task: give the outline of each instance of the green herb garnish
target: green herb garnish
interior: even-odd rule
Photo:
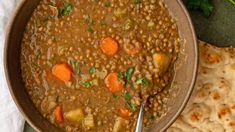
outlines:
[[[135,110],[136,112],[139,106],[136,104],[131,103],[127,103],[128,107],[133,111],[135,112]]]
[[[88,32],[93,33],[94,33],[94,32],[93,28],[89,26],[87,29]]]
[[[98,86],[98,79],[94,79],[89,82],[94,86]]]
[[[125,77],[127,82],[130,82],[132,76],[134,72],[134,68],[132,67],[130,67],[130,69],[129,67],[125,73]]]
[[[73,5],[69,3],[65,3],[63,9],[60,10],[58,15],[60,16],[58,17],[65,16],[66,16],[70,14],[71,13],[73,9]]]
[[[94,66],[90,68],[89,71],[90,74],[94,74],[96,71],[96,67]]]
[[[91,18],[89,15],[86,15],[84,19],[84,23],[87,24],[88,28],[87,29],[88,32],[93,33],[94,31],[93,26],[95,23]]]
[[[125,92],[124,95],[124,97],[126,101],[130,101],[132,99],[132,95],[128,92]]]
[[[203,11],[204,15],[207,17],[209,17],[212,13],[214,9],[214,7],[209,0],[187,0],[187,8],[190,9],[195,10],[199,10]]]
[[[121,80],[123,80],[123,74],[124,73],[120,72],[118,74],[118,78],[119,82]]]
[[[78,75],[79,75],[81,71],[80,70],[80,65],[79,61],[77,61],[73,59],[69,59],[68,62],[68,64],[72,67],[74,72]]]
[[[108,2],[105,3],[105,7],[109,8],[109,7],[113,6],[110,4],[112,3],[108,1]]]
[[[94,79],[90,81],[81,81],[79,82],[81,86],[88,88],[90,88],[94,86],[98,86],[98,80],[96,79]]]
[[[93,86],[90,82],[87,82],[81,81],[80,84],[81,85],[84,87],[89,88]]]
[[[134,67],[130,67],[130,69],[129,67],[125,73],[124,72],[125,80],[125,87],[127,87],[131,80],[132,76],[134,72]]]
[[[119,97],[119,96],[115,94],[112,94],[112,96],[116,101]]]
[[[145,77],[141,77],[143,78],[139,78],[135,83],[138,85],[145,85],[143,86],[148,87],[150,85],[151,81]]]

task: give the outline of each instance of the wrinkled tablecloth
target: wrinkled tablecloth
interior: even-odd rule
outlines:
[[[9,22],[9,20],[16,8],[16,7],[20,0],[0,0],[0,132],[23,132],[24,126],[25,121],[24,121],[23,117],[20,113],[15,104],[11,96],[10,95],[9,89],[8,89],[4,73],[3,57],[3,53],[5,40],[5,34],[7,26],[7,25]]]

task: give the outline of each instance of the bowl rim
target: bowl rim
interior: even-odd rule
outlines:
[[[5,36],[4,49],[3,57],[4,67],[4,73],[8,88],[10,92],[10,94],[14,102],[17,107],[17,108],[23,116],[27,123],[35,130],[39,132],[41,130],[33,124],[29,117],[23,110],[20,105],[19,100],[17,100],[13,90],[13,88],[10,82],[10,79],[8,73],[7,58],[8,48],[8,44],[9,42],[11,29],[15,19],[22,8],[25,4],[27,0],[22,0],[17,2],[20,2],[16,4],[16,7],[11,16],[9,19],[9,23],[8,21],[5,32]]]
[[[164,131],[172,125],[177,119],[183,111],[187,105],[188,102],[193,92],[194,87],[196,82],[197,75],[199,63],[199,54],[198,43],[196,35],[194,26],[192,21],[191,16],[190,16],[188,11],[183,3],[183,1],[181,0],[177,0],[178,3],[186,17],[190,28],[191,34],[192,32],[192,38],[194,43],[195,44],[191,46],[194,46],[195,58],[194,62],[195,62],[193,67],[194,67],[192,76],[193,76],[189,87],[185,98],[184,99],[181,105],[170,121],[162,128],[162,131]]]
[[[10,94],[12,98],[18,109],[23,116],[24,118],[34,130],[39,131],[41,131],[41,129],[39,128],[30,120],[29,115],[26,114],[23,110],[20,105],[19,100],[17,100],[13,90],[13,88],[10,82],[10,79],[8,73],[7,57],[8,49],[8,45],[10,37],[10,33],[16,17],[27,1],[28,0],[22,0],[17,4],[15,9],[10,17],[6,27],[5,34],[4,50],[3,57],[4,69],[4,73],[7,84],[7,86],[10,92]],[[182,104],[172,118],[162,129],[162,131],[166,130],[168,128],[176,121],[178,117],[182,112],[186,106],[188,102],[193,91],[193,90],[196,80],[198,68],[199,60],[198,50],[197,39],[194,27],[190,16],[182,1],[183,0],[177,0],[178,3],[180,8],[181,8],[187,19],[190,29],[192,37],[194,44],[195,60],[193,72],[192,76],[193,76],[190,84],[190,88],[188,88],[188,92],[187,92],[186,96],[183,101]]]

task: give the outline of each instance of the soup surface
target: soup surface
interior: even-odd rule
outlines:
[[[169,89],[174,73],[174,64],[178,55],[180,46],[179,41],[180,40],[175,20],[170,15],[164,4],[158,0],[42,0],[33,13],[26,28],[22,43],[21,60],[22,75],[28,92],[32,100],[39,112],[53,124],[65,131],[94,131],[99,132],[119,131],[127,132],[134,131],[140,105],[149,96],[160,92],[162,93],[150,99],[148,104],[145,109],[146,112],[144,122],[146,127],[166,113],[168,108],[166,104],[169,98]]]

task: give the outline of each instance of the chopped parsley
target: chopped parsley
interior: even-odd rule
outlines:
[[[132,95],[128,92],[125,92],[124,95],[124,97],[126,101],[130,101],[132,99]]]
[[[121,79],[122,81],[124,77],[122,72],[119,72],[118,74],[118,78],[119,82]]]
[[[84,87],[89,88],[93,86],[91,82],[89,82],[81,81],[80,84],[81,85]]]
[[[59,15],[58,13],[59,17],[60,17],[69,15],[72,11],[73,9],[73,5],[70,3],[65,3],[63,9],[59,10]]]
[[[125,80],[125,86],[127,87],[131,80],[133,74],[135,70],[134,67],[130,67],[130,69],[129,67],[125,73],[124,72]]]
[[[119,97],[118,95],[114,94],[112,94],[113,99],[117,100]]]
[[[127,105],[131,110],[135,112],[138,108],[139,106],[137,104],[131,103],[132,96],[129,92],[125,92],[124,95],[124,97],[126,101]]]
[[[139,78],[135,83],[138,85],[143,85],[144,87],[148,87],[150,85],[151,81],[145,77],[141,77],[143,78]]]
[[[130,109],[135,112],[135,110],[136,112],[139,106],[137,104],[131,103],[128,102],[127,104]]]
[[[130,67],[130,69],[129,67],[125,73],[125,78],[127,82],[130,82],[132,76],[134,72],[134,67]]]
[[[86,15],[84,18],[84,23],[87,24],[88,27],[87,30],[89,33],[93,33],[94,31],[93,27],[95,23],[94,20],[93,21],[89,15]]]
[[[127,87],[131,80],[132,76],[134,72],[134,67],[130,67],[130,69],[129,67],[125,73],[124,72],[125,82],[125,87]]]
[[[96,79],[94,79],[90,81],[80,81],[80,85],[87,88],[90,88],[94,86],[98,86],[98,80]]]
[[[94,74],[96,71],[96,67],[94,66],[90,68],[89,71],[90,74]]]
[[[81,73],[80,69],[80,65],[79,61],[73,59],[69,59],[68,62],[68,63],[72,68],[75,73],[75,74],[79,75]]]
[[[89,26],[87,29],[88,32],[90,33],[94,33],[94,32],[93,28]]]

